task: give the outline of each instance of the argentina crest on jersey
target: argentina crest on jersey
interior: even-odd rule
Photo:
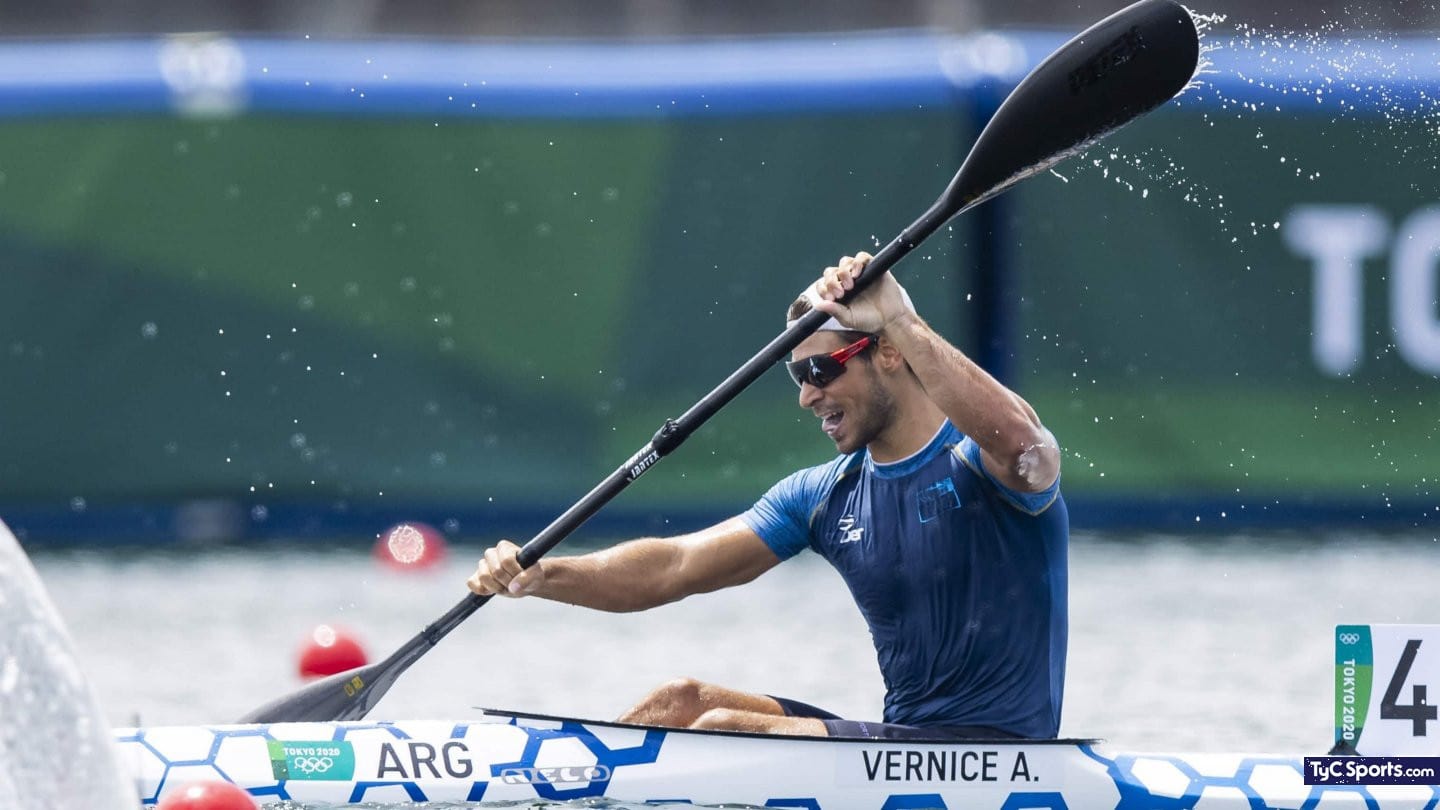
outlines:
[[[919,489],[916,493],[916,505],[919,519],[922,524],[934,521],[943,513],[961,507],[961,502],[952,477],[947,477],[939,481]]]

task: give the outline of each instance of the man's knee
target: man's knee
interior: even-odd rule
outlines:
[[[697,713],[703,711],[703,693],[707,685],[693,678],[683,677],[663,683],[648,695],[645,702],[667,705],[671,707],[691,709]]]
[[[647,694],[637,705],[620,717],[621,722],[675,726],[686,727],[707,708],[703,695],[706,685],[694,678],[679,678],[660,685]]]

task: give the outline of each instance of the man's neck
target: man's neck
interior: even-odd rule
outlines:
[[[877,463],[890,463],[904,459],[920,451],[934,438],[946,417],[930,399],[922,395],[904,403],[899,403],[894,420],[868,446],[871,459]]]

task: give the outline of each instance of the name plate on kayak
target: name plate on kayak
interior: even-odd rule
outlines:
[[[1373,624],[1369,625],[1337,625],[1335,635],[1335,752],[1365,755],[1440,755],[1440,664],[1440,625]]]

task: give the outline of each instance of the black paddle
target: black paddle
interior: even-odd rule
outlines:
[[[1171,99],[1190,82],[1198,64],[1198,33],[1188,12],[1171,0],[1141,0],[1085,30],[1041,63],[1014,89],[983,130],[963,164],[940,198],[921,216],[875,255],[847,298],[859,293],[951,218],[1081,150],[1108,133]],[[793,324],[680,417],[668,421],[644,447],[520,549],[519,562],[529,568],[692,433],[819,327],[829,316],[815,309]],[[241,722],[260,723],[362,719],[405,670],[491,598],[471,594],[383,661],[323,679],[249,713]]]

